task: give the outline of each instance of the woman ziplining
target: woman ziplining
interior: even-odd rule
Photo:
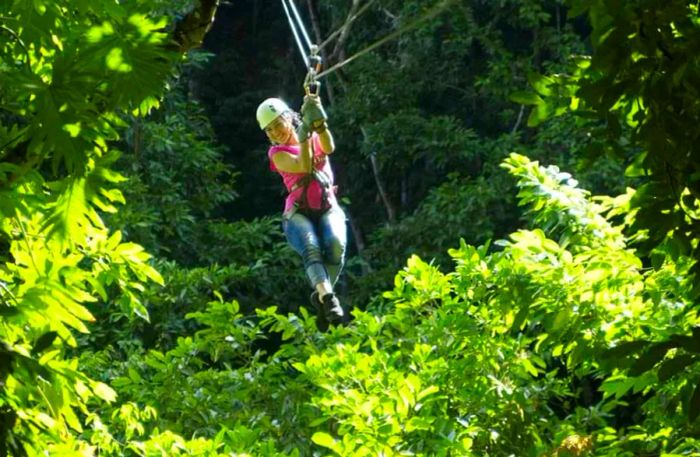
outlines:
[[[343,267],[346,242],[345,214],[338,204],[333,183],[333,174],[328,156],[335,150],[333,137],[328,127],[319,95],[308,94],[301,109],[302,117],[289,108],[285,102],[277,98],[269,98],[259,105],[256,115],[260,128],[265,132],[272,145],[267,152],[271,169],[279,173],[288,192],[283,212],[283,229],[288,242],[303,259],[306,274],[314,290],[311,296],[311,304],[317,314],[316,321],[318,329],[325,332],[330,324],[340,324],[345,315],[333,288]]]
[[[320,331],[326,331],[331,324],[338,325],[344,320],[345,314],[334,291],[334,287],[342,270],[347,239],[344,211],[340,207],[335,196],[334,176],[328,156],[335,151],[334,139],[327,125],[327,117],[318,94],[320,85],[315,78],[321,66],[317,47],[312,45],[293,0],[282,0],[282,4],[298,47],[308,70],[304,85],[306,94],[301,110],[301,116],[293,111],[284,101],[278,98],[268,98],[259,105],[256,112],[257,121],[271,143],[268,154],[271,169],[280,175],[287,190],[283,215],[283,230],[289,244],[302,258],[306,275],[313,289],[310,299],[312,308],[316,311],[316,325]],[[308,46],[305,50],[301,37]]]
[[[280,0],[307,70],[304,83],[305,95],[300,115],[295,112],[280,98],[268,98],[259,105],[256,113],[257,121],[271,143],[268,153],[271,170],[279,173],[287,190],[283,216],[283,229],[288,242],[302,258],[306,274],[312,287],[311,305],[316,311],[316,321],[318,329],[325,332],[330,325],[336,325],[345,321],[345,313],[334,291],[334,287],[343,268],[347,237],[345,212],[338,206],[329,155],[335,151],[334,139],[329,129],[319,93],[319,78],[335,71],[355,59],[443,11],[454,0],[445,0],[435,5],[422,16],[321,73],[321,59],[318,52],[367,9],[374,0],[370,0],[356,13],[350,15],[341,29],[333,33],[319,46],[312,44],[293,0]]]

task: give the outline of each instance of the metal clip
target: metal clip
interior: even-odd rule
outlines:
[[[322,59],[320,55],[318,55],[319,47],[315,44],[310,46],[310,52],[308,58],[308,70],[304,82],[304,88],[306,95],[319,95],[320,84],[317,80],[317,76],[321,70],[322,64]]]

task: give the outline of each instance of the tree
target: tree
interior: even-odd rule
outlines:
[[[0,405],[3,425],[0,438],[2,454],[24,455],[53,449],[88,449],[88,444],[71,438],[84,426],[79,416],[87,413],[88,402],[95,398],[112,401],[114,390],[85,376],[65,350],[77,343],[73,332],[87,332],[86,323],[95,319],[84,305],[116,295],[125,312],[145,315],[145,309],[137,296],[146,281],[162,282],[160,275],[147,262],[150,256],[138,245],[123,241],[120,231],[111,232],[104,223],[102,214],[116,211],[115,205],[124,201],[121,192],[114,186],[124,178],[111,168],[119,153],[111,146],[123,124],[119,113],[128,111],[142,116],[157,104],[166,80],[184,49],[196,42],[196,35],[206,29],[199,20],[194,27],[186,20],[196,14],[209,25],[217,2],[197,3],[183,19],[184,35],[178,32],[174,40],[163,30],[169,19],[150,15],[155,3],[126,4],[106,1],[6,2],[0,8],[0,105],[3,109],[0,130],[0,212],[2,216],[2,265],[0,272],[3,323],[0,329],[2,356]]]
[[[592,56],[578,55],[566,72],[535,78],[533,87],[537,91],[527,100],[535,106],[530,117],[530,124],[534,125],[553,115],[571,112],[580,119],[580,125],[589,131],[595,141],[588,150],[589,160],[609,154],[625,162],[627,176],[639,177],[641,184],[630,198],[629,231],[635,235],[639,247],[649,255],[656,247],[675,258],[682,256],[697,258],[700,233],[700,150],[696,126],[700,120],[697,86],[700,76],[700,70],[696,61],[700,45],[700,17],[697,5],[681,0],[667,2],[649,1],[631,3],[570,1],[572,17],[587,13],[591,27]],[[696,266],[692,272],[697,276],[700,266]]]
[[[530,227],[512,232],[496,251],[462,242],[449,253],[455,265],[445,272],[413,255],[396,275],[393,286],[366,310],[355,310],[353,323],[321,335],[308,312],[282,315],[274,308],[258,310],[254,319],[242,313],[238,302],[216,299],[187,317],[200,324],[195,334],[184,333],[172,347],[136,354],[126,361],[114,360],[108,350],[83,354],[87,365],[119,389],[123,404],[113,411],[134,410],[134,404],[157,405],[158,417],[143,418],[143,429],[131,433],[146,437],[158,430],[171,430],[254,455],[305,455],[320,451],[342,456],[408,453],[431,455],[561,455],[566,451],[582,456],[589,452],[604,456],[678,454],[700,452],[692,424],[685,424],[680,405],[687,401],[687,385],[698,364],[685,365],[691,345],[675,348],[671,363],[646,372],[623,373],[610,361],[629,356],[628,366],[638,370],[665,348],[649,342],[650,355],[638,358],[628,352],[640,336],[659,337],[668,332],[683,333],[697,324],[697,319],[681,319],[692,300],[684,276],[690,263],[668,263],[660,270],[645,269],[615,220],[616,199],[592,198],[569,174],[513,153],[503,165],[518,182],[520,203],[525,206]],[[257,346],[266,331],[280,332],[283,344],[264,353]],[[626,424],[619,421],[623,409],[632,413]],[[586,387],[591,381],[601,386],[601,394]]]

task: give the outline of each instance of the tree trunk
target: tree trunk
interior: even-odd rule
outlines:
[[[355,219],[352,215],[349,210],[345,210],[353,236],[358,253],[358,257],[363,260],[360,262],[363,276],[371,273],[372,269],[364,257],[365,243],[363,234],[361,228],[357,224]]]
[[[521,105],[520,109],[516,122],[511,131],[511,134],[515,134],[518,130],[523,118],[525,107],[524,105]]]
[[[370,153],[370,161],[376,185],[381,199],[384,205],[389,223],[393,224],[395,221],[395,209],[391,203],[380,175],[378,165],[376,160],[375,153]],[[363,135],[363,140],[368,143],[368,137],[365,129],[361,126],[361,131]]]
[[[383,182],[380,175],[378,166],[374,152],[370,156],[370,160],[372,167],[373,173],[380,197],[384,205],[389,223],[394,224],[395,222],[395,210],[389,199],[384,187]]]
[[[401,207],[405,209],[408,208],[409,202],[408,180],[406,176],[404,176],[401,181]]]

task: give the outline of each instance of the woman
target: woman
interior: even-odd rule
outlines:
[[[330,324],[340,324],[345,316],[333,289],[343,266],[346,242],[345,214],[336,201],[333,183],[333,174],[328,157],[334,150],[334,141],[326,122],[325,112],[317,95],[306,95],[302,110],[303,120],[283,101],[277,98],[269,98],[260,104],[256,112],[258,123],[272,144],[268,152],[270,168],[280,174],[288,192],[283,213],[283,226],[286,237],[293,249],[301,255],[307,276],[314,290],[311,296],[312,305],[317,311],[317,327],[324,332]]]

